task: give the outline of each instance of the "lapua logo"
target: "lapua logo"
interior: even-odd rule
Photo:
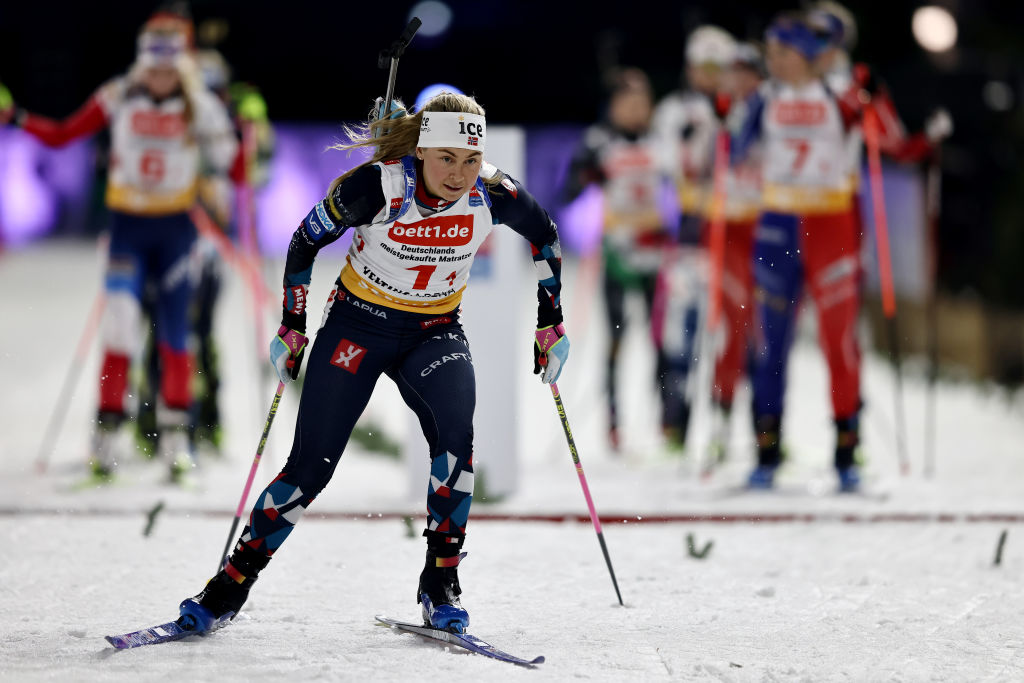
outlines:
[[[422,246],[445,247],[463,246],[472,241],[474,217],[470,215],[436,216],[408,224],[397,222],[389,229],[389,238],[403,244]]]

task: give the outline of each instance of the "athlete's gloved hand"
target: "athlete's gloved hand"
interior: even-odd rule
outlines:
[[[407,115],[407,111],[403,104],[397,100],[392,100],[390,104],[390,109],[386,117],[384,113],[385,106],[383,97],[377,97],[369,116],[369,124],[373,130],[373,124],[378,121],[385,118],[390,119],[396,119]],[[386,134],[389,129],[379,128],[380,134]]]
[[[852,69],[852,76],[855,84],[870,97],[878,95],[883,86],[881,82],[875,75],[869,66],[863,63],[856,63]]]
[[[308,339],[304,334],[283,325],[279,329],[277,335],[270,344],[270,359],[281,381],[286,382],[296,379],[300,369]]]
[[[717,117],[720,122],[725,121],[732,106],[732,98],[728,93],[722,92],[717,92],[712,99],[715,116]]]
[[[924,125],[926,137],[933,142],[938,142],[947,138],[953,133],[953,121],[948,111],[944,108],[940,107],[933,111],[926,120]]]
[[[534,356],[534,374],[541,374],[541,378],[544,383],[549,384],[557,381],[561,371],[567,360],[570,345],[562,324],[537,328],[535,335]]]
[[[8,123],[13,118],[15,111],[13,99],[9,90],[0,82],[0,125]]]

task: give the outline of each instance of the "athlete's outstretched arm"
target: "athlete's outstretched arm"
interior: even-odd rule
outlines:
[[[287,253],[284,277],[284,306],[282,322],[288,328],[304,332],[306,296],[311,279],[312,269],[315,258],[320,249],[338,239],[348,228],[368,224],[382,211],[385,202],[381,182],[380,168],[374,166],[364,166],[340,183],[333,187],[326,197],[315,205],[293,233]]]
[[[535,266],[538,272],[538,328],[560,324],[563,320],[560,300],[561,284],[561,250],[556,226],[548,214],[520,183],[501,171],[497,171],[501,176],[501,183],[491,187],[492,215],[495,222],[507,225],[530,242]]]
[[[108,125],[109,119],[98,92],[92,96],[82,107],[66,119],[55,120],[19,109],[15,110],[14,119],[16,124],[49,147],[61,147],[76,139],[96,133]]]
[[[738,133],[732,136],[730,147],[730,164],[735,165],[744,160],[753,145],[761,138],[763,129],[763,119],[765,103],[765,94],[761,89],[749,96],[747,100],[747,114]]]
[[[609,138],[608,134],[601,126],[595,125],[587,129],[572,157],[567,171],[565,185],[562,192],[562,199],[567,203],[573,201],[591,184],[603,184],[606,179],[600,160],[600,153],[601,147],[608,144]]]

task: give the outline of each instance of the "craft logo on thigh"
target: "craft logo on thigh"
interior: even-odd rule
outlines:
[[[360,364],[366,353],[366,349],[346,339],[342,339],[339,343],[332,355],[331,363],[356,375]]]

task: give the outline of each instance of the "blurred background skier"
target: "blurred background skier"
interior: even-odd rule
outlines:
[[[826,87],[815,61],[828,47],[827,39],[814,31],[802,13],[791,13],[778,17],[766,31],[766,64],[771,79],[751,105],[750,115],[736,142],[735,156],[742,159],[753,142],[760,140],[763,147],[764,175],[763,207],[756,230],[754,253],[758,344],[753,377],[755,425],[758,443],[758,465],[747,480],[751,488],[771,488],[781,459],[780,441],[787,362],[802,292],[806,286],[817,305],[820,341],[830,370],[832,402],[837,435],[834,462],[842,490],[856,490],[861,480],[853,457],[858,438],[858,415],[860,407],[860,351],[856,331],[860,302],[860,241],[850,184],[847,148],[849,131],[862,112],[855,99],[840,100]]]
[[[722,89],[724,73],[733,63],[737,43],[729,33],[717,26],[700,26],[689,35],[685,50],[685,89],[667,95],[656,107],[653,124],[661,152],[661,162],[676,184],[680,214],[675,246],[662,261],[655,298],[655,337],[665,356],[663,432],[669,447],[682,450],[685,446],[692,404],[697,391],[691,373],[700,353],[698,340],[707,292],[706,229],[711,191],[714,145],[719,126],[713,103],[714,95]]]
[[[650,129],[653,104],[652,90],[647,75],[637,68],[618,68],[610,78],[611,92],[605,117],[587,129],[571,161],[565,191],[571,200],[591,184],[600,186],[603,199],[603,235],[602,240],[603,282],[602,290],[610,340],[607,353],[606,388],[609,442],[615,451],[621,444],[618,380],[620,350],[627,326],[627,298],[630,292],[638,292],[642,298],[650,321],[658,270],[669,240],[659,206],[664,179],[659,167],[655,145]],[[671,399],[665,395],[666,362],[660,348],[655,344],[655,381],[662,391],[663,409],[667,409]]]
[[[714,421],[715,431],[712,435],[712,456],[718,460],[726,458],[730,422],[737,385],[746,373],[751,362],[754,316],[753,244],[757,217],[760,211],[762,184],[762,162],[760,145],[755,143],[747,150],[742,159],[728,165],[725,183],[725,237],[721,281],[721,334],[717,344],[712,385],[712,404],[717,413]],[[737,134],[746,120],[764,75],[763,59],[760,47],[752,43],[737,44],[734,60],[726,72],[722,87],[728,101],[718,103],[718,109],[728,106],[725,124],[730,133]]]
[[[167,6],[154,13],[139,32],[137,58],[128,73],[106,82],[73,116],[57,122],[11,106],[0,112],[0,120],[10,119],[46,144],[57,147],[109,127],[112,153],[105,200],[111,214],[111,232],[105,284],[104,354],[100,373],[98,415],[89,460],[93,473],[103,479],[113,474],[120,455],[115,452],[114,438],[129,412],[126,402],[132,358],[140,351],[141,299],[147,277],[158,283],[155,310],[157,323],[160,387],[155,414],[161,455],[175,479],[195,465],[188,438],[193,362],[187,344],[190,327],[188,315],[194,283],[193,249],[197,233],[187,213],[196,202],[198,180],[203,167],[225,172],[235,159],[237,145],[228,116],[217,98],[202,84],[192,53],[192,23],[178,6]]]
[[[255,228],[254,192],[266,184],[274,142],[273,129],[268,119],[266,102],[256,87],[248,83],[232,81],[232,69],[217,47],[227,36],[230,27],[224,19],[207,19],[198,26],[195,58],[203,84],[217,96],[231,117],[238,143],[238,153],[229,169],[204,166],[198,182],[198,205],[210,220],[209,224],[237,244],[254,273],[260,273],[261,258]],[[193,449],[204,443],[213,453],[218,453],[222,442],[219,400],[220,376],[217,345],[213,327],[215,310],[221,291],[225,265],[215,236],[200,234],[197,241],[198,277],[190,310],[196,371],[190,423],[190,444]],[[147,344],[145,360],[146,374],[139,383],[139,410],[136,434],[144,450],[157,452],[159,433],[156,429],[155,396],[158,386],[158,358],[153,344]],[[247,281],[250,296],[261,301],[262,285]],[[265,306],[253,306],[253,315],[262,316]],[[263,348],[263,330],[258,327],[254,332]],[[260,370],[267,364],[261,361]]]
[[[828,88],[837,95],[849,94],[853,88],[869,100],[880,120],[879,151],[894,161],[908,163],[927,161],[933,155],[937,144],[952,133],[952,119],[948,111],[941,107],[934,109],[924,122],[923,130],[912,134],[907,132],[887,86],[875,75],[868,64],[853,62],[851,55],[857,41],[858,33],[854,16],[845,6],[831,0],[822,0],[813,5],[806,15],[808,24],[825,42],[825,47],[816,60],[816,65]],[[847,148],[850,181],[855,198],[853,211],[862,235],[864,231],[860,203],[864,142],[861,121],[854,122],[848,133]]]

